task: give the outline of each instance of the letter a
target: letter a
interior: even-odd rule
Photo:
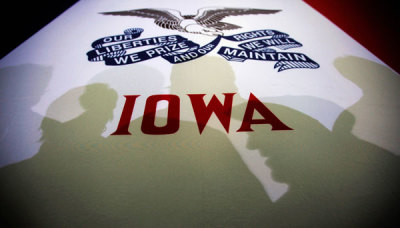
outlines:
[[[224,93],[225,99],[223,106],[214,94],[212,98],[207,106],[205,104],[203,98],[205,94],[188,94],[191,100],[194,112],[198,126],[200,134],[201,134],[205,127],[212,114],[215,113],[218,118],[227,132],[229,134],[229,129],[230,121],[232,106],[233,97],[236,93]]]
[[[272,126],[272,130],[293,130],[280,121],[268,108],[251,93],[250,94],[250,95],[241,126],[236,132],[253,131],[253,129],[251,129],[251,124],[269,124]],[[253,115],[255,110],[256,110],[265,118],[263,119],[253,119]]]

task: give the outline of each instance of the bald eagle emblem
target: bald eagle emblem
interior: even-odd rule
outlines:
[[[231,30],[241,28],[240,26],[233,24],[220,21],[229,16],[253,15],[260,14],[274,14],[281,11],[279,10],[270,10],[246,8],[202,8],[197,11],[197,15],[182,15],[180,11],[169,9],[158,9],[146,8],[144,9],[139,9],[123,11],[107,12],[102,12],[103,15],[128,16],[134,16],[154,19],[154,23],[159,26],[166,29],[176,30],[182,32],[200,34],[214,36],[223,35],[223,30]]]

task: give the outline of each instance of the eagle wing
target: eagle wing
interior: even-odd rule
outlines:
[[[200,24],[206,27],[210,27],[215,28],[221,30],[227,30],[236,29],[242,27],[229,23],[221,22],[222,19],[229,16],[251,15],[260,14],[272,14],[282,11],[280,10],[266,10],[262,9],[242,8],[223,8],[221,9],[213,9],[199,10],[197,15],[194,19]]]
[[[179,25],[182,20],[182,18],[179,11],[176,11],[164,9],[153,9],[145,8],[147,9],[142,9],[123,11],[107,12],[103,12],[100,14],[106,15],[129,16],[136,16],[146,18],[151,18],[155,20],[154,23],[159,26],[163,28],[175,30],[183,30],[183,28]]]

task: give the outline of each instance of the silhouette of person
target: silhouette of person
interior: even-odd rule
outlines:
[[[164,84],[165,79],[161,72],[158,69],[142,65],[131,64],[120,68],[113,68],[102,72],[94,76],[89,82],[89,84],[98,83],[103,83],[107,85],[118,93],[118,98],[116,106],[114,110],[114,118],[107,124],[106,129],[102,136],[106,137],[115,131],[115,128],[118,124],[123,107],[125,103],[125,99],[124,95],[140,95],[140,98],[136,100],[132,119],[135,119],[143,115],[144,108],[147,97],[156,94],[163,94],[168,92],[168,88]]]
[[[386,149],[395,154],[400,155],[400,123],[399,119],[400,113],[400,100],[398,99],[400,84],[400,75],[387,67],[372,61],[358,57],[352,56],[346,56],[335,59],[334,64],[335,68],[346,78],[358,85],[363,90],[363,96],[358,102],[348,109],[356,118],[357,120],[353,129],[353,134],[362,139]]]
[[[266,165],[271,166],[273,178],[278,181],[282,181],[289,184],[289,191],[271,206],[270,214],[272,217],[269,223],[275,227],[304,227],[308,226],[323,227],[363,227],[396,222],[393,217],[394,210],[398,208],[400,185],[398,176],[400,171],[399,158],[370,143],[363,141],[352,135],[351,131],[355,121],[354,116],[347,111],[343,112],[336,121],[332,133],[315,120],[299,112],[286,107],[274,104],[267,104],[269,108],[289,126],[295,130],[291,131],[270,131],[268,126],[252,126],[255,132],[249,132],[248,148],[259,149],[263,156],[267,157]]]
[[[285,184],[275,182],[271,177],[269,168],[264,163],[264,158],[260,156],[258,151],[246,149],[248,135],[244,132],[237,132],[241,124],[247,102],[248,93],[246,99],[242,98],[235,83],[235,75],[231,66],[225,59],[218,57],[210,57],[206,56],[195,60],[174,66],[171,75],[171,93],[181,96],[181,119],[193,122],[197,122],[193,112],[192,103],[186,94],[205,94],[203,99],[207,105],[214,94],[222,104],[225,98],[222,93],[236,93],[233,99],[233,103],[232,116],[233,118],[229,117],[230,121],[229,133],[226,132],[219,119],[212,115],[207,124],[208,129],[215,129],[226,135],[235,148],[242,160],[250,171],[258,180],[263,186],[266,193],[273,202],[278,199],[288,190]],[[204,129],[203,134],[207,132]]]
[[[82,115],[64,123],[48,118],[43,119],[41,127],[43,132],[42,139],[42,145],[38,154],[30,159],[4,167],[0,171],[1,194],[0,194],[2,221],[3,225],[16,226],[58,226],[62,220],[72,215],[80,217],[78,213],[82,210],[80,202],[75,197],[90,187],[94,177],[93,172],[97,171],[98,155],[101,151],[104,139],[101,134],[107,121],[112,118],[112,113],[117,97],[116,93],[103,84],[93,84],[86,86],[85,92],[80,98],[80,103],[85,111]],[[68,92],[63,96],[69,96]]]
[[[24,64],[0,69],[0,106],[1,110],[0,115],[0,167],[30,158],[38,152],[40,147],[40,136],[41,138],[40,125],[43,117],[31,110],[31,109],[39,100],[44,93],[53,70],[49,67],[31,64]]]

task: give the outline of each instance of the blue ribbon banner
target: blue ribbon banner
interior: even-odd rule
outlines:
[[[208,44],[201,46],[179,35],[172,35],[138,39],[144,30],[140,28],[132,28],[124,31],[124,34],[100,38],[92,43],[93,50],[87,52],[88,61],[104,61],[106,65],[123,65],[135,63],[161,56],[163,58],[173,64],[181,63],[193,60],[203,56],[209,53],[216,48],[222,39],[240,43],[237,48],[226,47],[224,46],[219,49],[217,53],[229,61],[235,61],[242,62],[249,59],[253,60],[268,61],[272,61],[276,62],[274,68],[278,68],[278,72],[289,69],[300,68],[305,68],[314,69],[319,68],[319,64],[314,61],[307,56],[301,53],[283,52],[277,52],[276,49],[285,50],[302,46],[302,44],[289,37],[289,35],[275,30],[259,30],[237,34],[229,36],[218,36]],[[130,53],[126,50],[147,46],[153,47],[142,51]]]

